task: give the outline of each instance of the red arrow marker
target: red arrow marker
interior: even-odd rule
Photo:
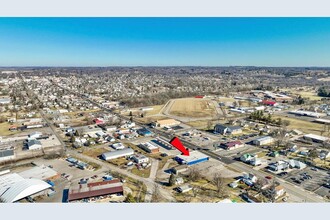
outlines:
[[[184,146],[179,139],[180,138],[174,137],[169,143],[172,145],[181,152],[182,152],[183,155],[188,156],[189,156],[189,150],[184,147]]]

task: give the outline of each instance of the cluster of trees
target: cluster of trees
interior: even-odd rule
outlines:
[[[323,86],[324,87],[320,87],[318,90],[318,95],[324,97],[330,97],[330,87],[327,87]]]
[[[288,126],[290,123],[290,121],[286,120],[282,120],[281,118],[273,119],[271,114],[269,114],[265,115],[263,111],[255,111],[250,114],[249,119],[253,120],[260,121],[271,124],[274,124],[280,126]]]
[[[293,100],[293,104],[300,105],[301,105],[305,104],[306,100],[300,95],[298,97]]]

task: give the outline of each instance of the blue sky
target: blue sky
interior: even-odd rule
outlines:
[[[330,18],[0,18],[0,66],[168,66],[192,65],[213,66],[245,65],[266,66],[330,66]]]

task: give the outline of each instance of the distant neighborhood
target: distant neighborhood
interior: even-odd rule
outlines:
[[[273,203],[328,202],[330,197],[330,99],[327,95],[327,85],[324,80],[330,78],[330,69],[321,68],[213,67],[158,67],[73,68],[18,68],[0,69],[0,202],[10,203],[14,202],[27,203],[41,202],[68,203],[115,203],[156,202]],[[182,149],[173,144],[173,139],[180,141]]]

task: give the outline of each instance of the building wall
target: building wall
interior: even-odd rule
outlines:
[[[202,158],[194,161],[188,162],[187,165],[192,165],[207,161],[210,159],[207,157],[206,158]]]
[[[42,149],[42,146],[40,145],[35,144],[35,145],[30,146],[29,149],[30,150],[37,150]]]
[[[13,156],[8,156],[0,157],[0,162],[7,161],[15,159],[15,155],[11,155]]]

